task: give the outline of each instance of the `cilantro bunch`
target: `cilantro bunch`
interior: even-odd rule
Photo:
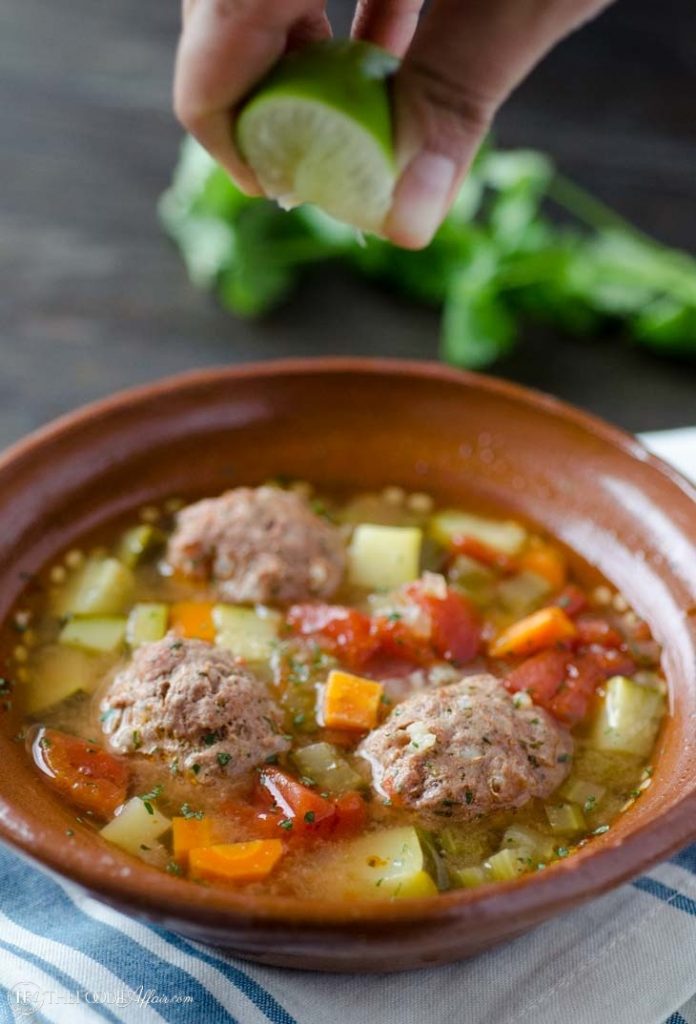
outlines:
[[[285,300],[307,266],[333,259],[416,300],[442,309],[441,356],[450,363],[473,369],[489,367],[515,346],[522,320],[544,321],[569,332],[590,334],[608,321],[617,321],[631,338],[660,352],[696,358],[696,260],[688,254],[666,248],[641,233],[579,187],[558,174],[548,156],[532,150],[503,151],[483,146],[450,212],[431,244],[421,252],[405,251],[375,237],[364,239],[309,205],[286,214],[270,201],[245,197],[201,147],[191,139],[185,139],[171,187],[162,196],[159,208],[162,224],[178,246],[195,286],[214,291],[222,305],[243,317],[258,317]]]

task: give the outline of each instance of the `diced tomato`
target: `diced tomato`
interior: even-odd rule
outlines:
[[[285,833],[285,837],[289,842],[322,838],[344,837],[359,831],[365,823],[367,808],[359,792],[350,792],[333,799],[322,796],[278,768],[268,768],[259,773],[260,799],[266,801],[266,809],[255,811],[255,820],[263,836]]]
[[[452,543],[452,551],[456,554],[463,554],[485,565],[507,573],[514,572],[517,568],[516,560],[511,556],[495,548],[476,538],[469,536],[455,537]]]
[[[424,636],[416,632],[405,622],[392,616],[376,616],[372,621],[372,627],[373,635],[378,644],[378,648],[374,655],[383,659],[393,659],[403,662],[409,662],[412,670],[417,666],[429,665],[435,658],[429,641],[429,635]]]
[[[77,737],[52,729],[40,728],[32,739],[32,754],[35,763],[42,773],[45,782],[81,810],[92,813],[103,819],[110,818],[126,798],[130,772],[125,762],[115,757],[96,745]]]
[[[558,607],[562,608],[569,617],[574,617],[584,610],[587,606],[587,599],[585,594],[582,589],[573,583],[568,583],[553,600],[552,603]]]
[[[599,645],[611,648],[619,648],[623,643],[623,636],[603,618],[595,616],[587,616],[576,619],[577,637],[578,645]]]
[[[361,667],[379,647],[379,640],[374,636],[370,617],[353,608],[338,605],[318,604],[298,604],[290,607],[287,616],[287,622],[292,631],[303,636],[312,637],[325,649],[350,667],[357,668]]]
[[[367,805],[359,792],[351,791],[338,796],[335,801],[335,817],[334,826],[331,833],[331,838],[344,838],[361,831],[365,824],[367,816]]]
[[[463,596],[448,588],[446,596],[441,598],[424,590],[415,583],[409,590],[409,595],[429,614],[432,623],[430,643],[433,649],[440,657],[460,663],[468,662],[478,654],[481,646],[481,636],[480,619],[472,604]]]
[[[568,649],[551,649],[539,653],[525,660],[510,673],[505,680],[506,687],[513,692],[524,690],[528,692],[534,701],[541,706],[548,707],[565,680],[572,655]]]

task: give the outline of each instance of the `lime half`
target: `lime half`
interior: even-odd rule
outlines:
[[[305,203],[313,203],[337,219],[369,232],[379,230],[389,208],[396,176],[388,80],[398,65],[396,58],[377,47],[363,42],[331,42],[307,47],[282,59],[244,105],[237,123],[237,140],[241,153],[256,174],[264,191],[286,209]]]

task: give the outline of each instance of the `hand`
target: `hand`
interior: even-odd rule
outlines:
[[[400,174],[384,229],[385,236],[403,247],[418,248],[427,245],[447,212],[498,107],[537,62],[557,41],[609,4],[610,0],[436,0],[422,17],[423,0],[358,0],[352,35],[381,45],[404,59],[394,83],[397,158]],[[228,171],[246,193],[261,194],[257,180],[235,150],[231,125],[234,108],[286,51],[331,36],[323,0],[184,0],[183,24],[175,75],[175,110],[182,123]]]

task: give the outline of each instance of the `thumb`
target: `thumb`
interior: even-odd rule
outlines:
[[[397,156],[401,173],[384,229],[385,235],[398,245],[418,249],[428,244],[448,210],[498,107],[527,73],[557,41],[607,4],[606,0],[436,0],[419,27],[394,82]]]

